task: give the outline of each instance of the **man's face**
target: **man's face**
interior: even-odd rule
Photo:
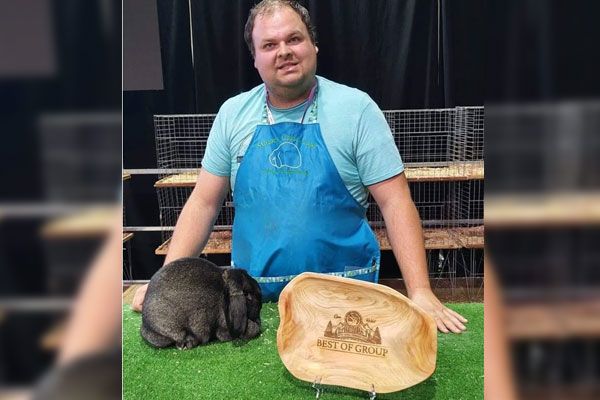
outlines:
[[[255,65],[263,81],[272,89],[283,88],[302,88],[312,84],[316,69],[316,56],[318,49],[311,41],[306,27],[298,14],[289,8],[285,7],[276,10],[270,14],[257,16],[255,22],[252,35],[255,52]]]

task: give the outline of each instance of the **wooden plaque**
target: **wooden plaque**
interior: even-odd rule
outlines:
[[[280,324],[277,333],[277,345],[279,354],[285,366],[296,378],[309,382],[319,382],[325,385],[335,385],[380,393],[399,391],[414,385],[428,378],[434,371],[436,363],[437,341],[437,330],[434,319],[400,293],[386,286],[352,279],[306,272],[293,279],[283,290],[279,299]]]

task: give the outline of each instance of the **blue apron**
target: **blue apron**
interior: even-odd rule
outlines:
[[[305,107],[304,114],[311,108],[309,123],[303,125],[304,115],[300,123],[274,123],[266,97],[263,118],[265,124],[258,125],[251,141],[242,159],[237,175],[233,197],[235,210],[235,216],[232,235],[232,267],[245,269],[256,279],[261,286],[264,301],[276,301],[283,287],[298,274],[306,271],[324,273],[376,282],[378,278],[380,257],[378,244],[366,218],[366,211],[347,190],[335,166],[322,137],[319,125],[316,121],[315,87],[312,91]]]

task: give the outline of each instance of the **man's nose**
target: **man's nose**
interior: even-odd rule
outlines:
[[[285,58],[291,54],[291,50],[288,45],[284,42],[282,42],[279,47],[278,56],[278,57],[283,58]]]

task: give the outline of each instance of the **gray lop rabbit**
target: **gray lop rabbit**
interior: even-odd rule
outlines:
[[[142,315],[141,335],[151,346],[162,348],[175,344],[179,349],[189,349],[208,342],[215,338],[219,341],[227,341],[235,339],[250,339],[259,335],[260,331],[261,290],[257,282],[241,269],[223,269],[204,259],[198,258],[182,258],[166,265],[157,271],[150,281],[143,304]]]

